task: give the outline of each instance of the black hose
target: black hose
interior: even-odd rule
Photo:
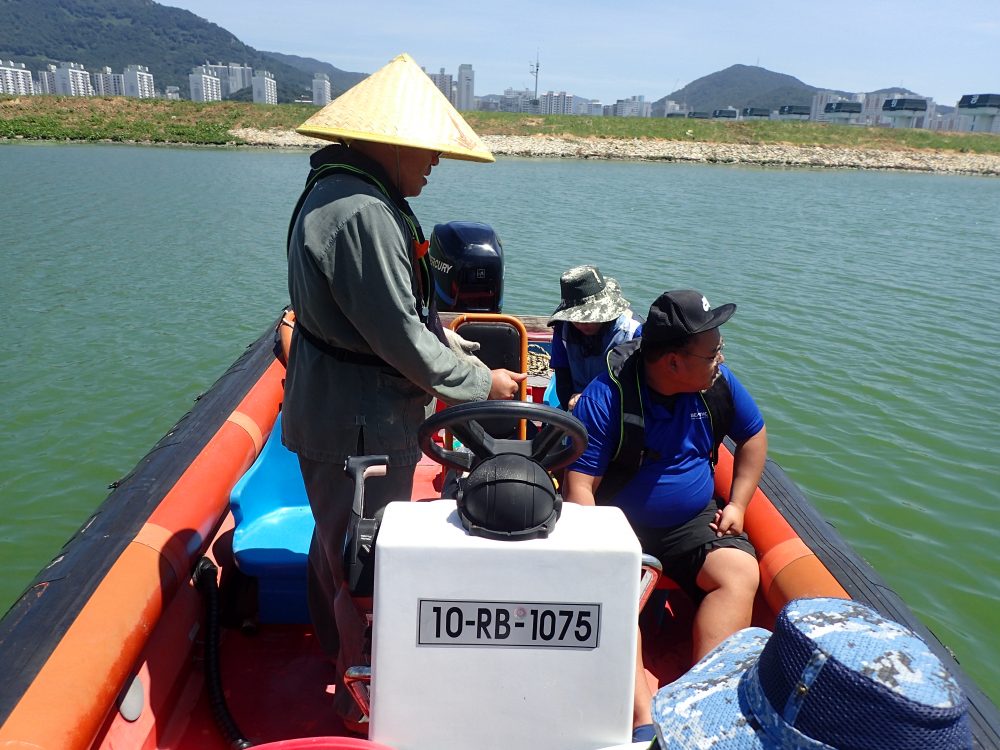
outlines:
[[[206,679],[212,711],[217,724],[225,739],[233,750],[242,750],[253,747],[253,743],[244,737],[229,711],[225,698],[222,685],[220,661],[220,645],[221,629],[219,621],[219,592],[217,578],[218,568],[208,557],[202,557],[194,569],[194,582],[205,598],[206,608],[206,629],[204,639],[204,659]]]

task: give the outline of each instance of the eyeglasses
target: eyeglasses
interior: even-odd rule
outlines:
[[[725,344],[724,340],[720,340],[720,345],[715,349],[714,354],[707,356],[684,350],[682,353],[691,356],[711,362],[714,362],[723,356],[723,352]]]

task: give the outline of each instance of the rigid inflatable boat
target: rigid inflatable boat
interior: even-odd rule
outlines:
[[[347,676],[352,695],[369,714],[368,739],[348,731],[330,709],[335,667],[322,655],[309,624],[305,605],[306,555],[312,523],[296,462],[278,438],[284,367],[274,358],[269,330],[217,381],[117,486],[0,621],[0,747],[74,750],[166,748],[208,750],[256,746],[275,748],[559,748],[589,750],[629,744],[636,622],[642,622],[648,679],[663,685],[690,667],[691,603],[645,560],[618,510],[564,505],[557,524],[538,537],[514,542],[471,535],[458,517],[455,499],[442,498],[442,460],[461,463],[460,450],[436,424],[458,428],[444,410],[424,436],[428,452],[417,469],[412,501],[389,504],[373,549],[372,660]],[[761,577],[753,623],[768,627],[787,600],[821,594],[857,599],[918,632],[953,672],[967,694],[977,747],[1000,748],[999,712],[931,632],[821,517],[778,466],[770,461],[746,516],[746,529],[759,553]],[[720,493],[729,487],[733,457],[724,450],[715,474]],[[512,416],[524,424],[545,420],[544,407],[534,402]],[[548,329],[526,320],[528,347],[544,346]],[[542,401],[545,375],[530,377],[525,400]]]

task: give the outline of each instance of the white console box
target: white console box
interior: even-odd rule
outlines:
[[[391,503],[386,509],[377,541],[374,604],[370,739],[403,750],[529,750],[589,750],[629,742],[631,731],[641,553],[639,543],[619,509],[564,504],[561,518],[547,540],[499,541],[470,536],[461,525],[453,499],[414,503]]]

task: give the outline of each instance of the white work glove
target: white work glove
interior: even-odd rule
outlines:
[[[472,354],[480,349],[480,343],[467,340],[449,328],[443,328],[449,348],[461,359],[472,359],[479,363],[481,362]]]

